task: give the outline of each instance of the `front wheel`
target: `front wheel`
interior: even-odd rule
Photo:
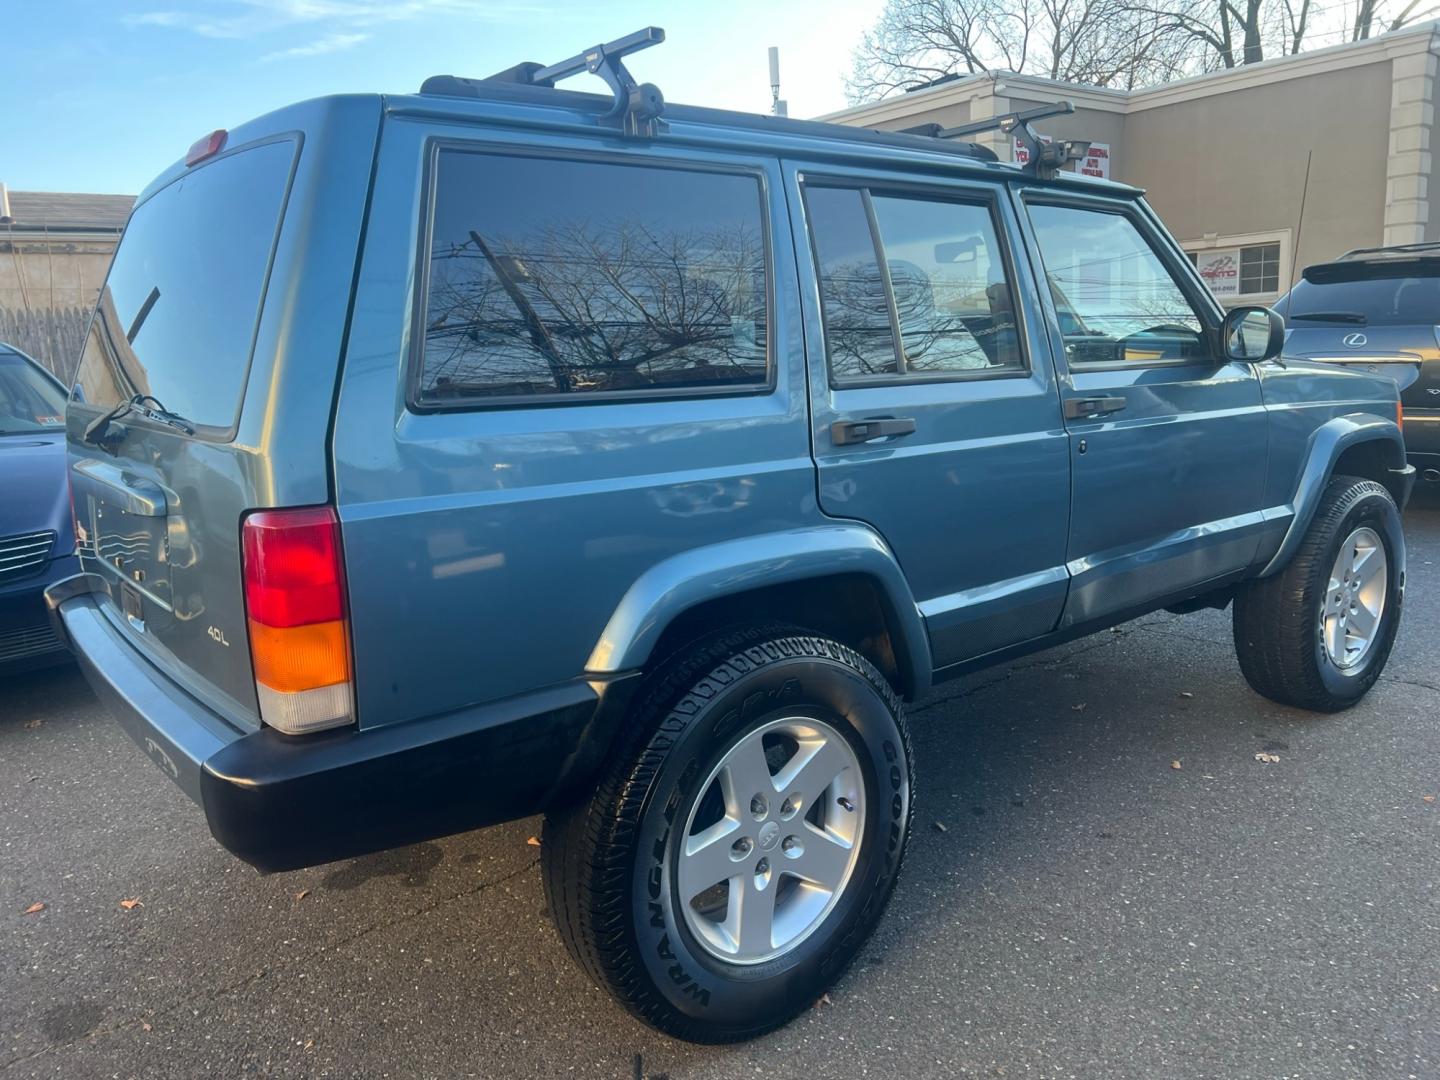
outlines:
[[[1246,584],[1235,596],[1234,638],[1242,671],[1254,690],[1282,704],[1324,712],[1338,711],[1356,703],[1379,678],[1393,645],[1402,609],[1405,547],[1399,511],[1387,489],[1374,481],[1338,476],[1328,484],[1311,525],[1291,562],[1279,574]]]
[[[717,636],[670,660],[648,678],[608,774],[589,803],[548,814],[542,841],[545,888],[561,936],[580,965],[639,1018],[674,1036],[704,1043],[746,1039],[780,1026],[809,1006],[840,975],[876,924],[897,880],[910,823],[911,759],[899,698],[874,666],[845,645],[799,632],[769,629]]]

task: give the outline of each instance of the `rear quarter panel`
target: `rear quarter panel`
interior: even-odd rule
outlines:
[[[680,152],[681,159],[751,169],[763,179],[771,273],[770,348],[776,375],[772,392],[753,395],[416,413],[406,405],[406,370],[411,352],[428,149],[434,139],[676,158],[675,148],[596,135],[507,131],[416,113],[390,115],[385,123],[333,439],[334,474],[346,554],[360,725],[370,727],[444,712],[578,677],[626,590],[647,570],[669,557],[702,545],[820,522],[809,443],[795,267],[777,161],[756,155]]]

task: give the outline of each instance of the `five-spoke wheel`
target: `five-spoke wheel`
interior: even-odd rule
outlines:
[[[773,959],[798,945],[825,918],[845,888],[856,862],[865,807],[864,781],[856,754],[842,734],[821,720],[786,716],[748,733],[724,754],[702,787],[691,809],[675,870],[685,923],[707,951],[731,963],[751,964]]]
[[[1360,664],[1369,652],[1384,612],[1388,583],[1388,564],[1383,543],[1373,528],[1363,526],[1352,531],[1341,545],[1330,572],[1327,590],[1320,617],[1320,631],[1327,656],[1338,669],[1348,669]]]

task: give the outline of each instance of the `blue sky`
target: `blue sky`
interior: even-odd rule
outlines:
[[[340,91],[414,91],[429,74],[485,75],[524,59],[551,62],[648,24],[666,29],[667,42],[633,58],[631,68],[640,80],[657,82],[669,101],[768,111],[767,47],[780,46],[783,90],[793,116],[812,116],[844,106],[842,79],[861,35],[879,15],[883,0],[703,0],[687,3],[506,0],[118,0],[0,0],[6,47],[0,77],[0,177],[11,189],[135,193],[202,135],[299,99]],[[578,76],[570,85],[579,89],[592,80]]]

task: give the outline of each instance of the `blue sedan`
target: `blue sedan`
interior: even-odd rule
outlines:
[[[67,487],[64,414],[67,394],[64,386],[41,365],[13,347],[0,343],[0,676],[66,659],[68,654],[48,624],[42,593],[49,584],[78,571]]]

